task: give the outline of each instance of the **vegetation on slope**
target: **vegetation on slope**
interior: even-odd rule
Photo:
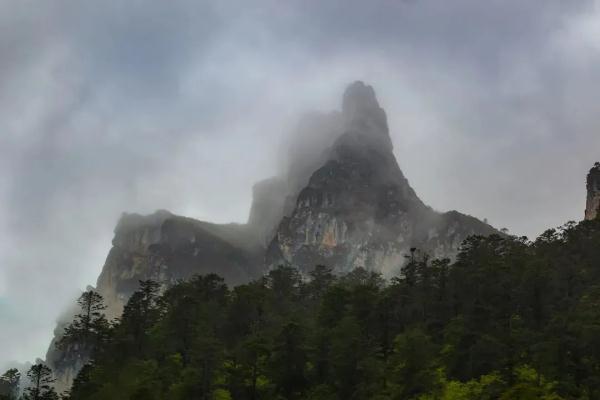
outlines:
[[[374,273],[359,269],[339,278],[320,265],[304,280],[293,267],[280,267],[259,280],[229,289],[217,275],[198,276],[175,285],[160,295],[157,283],[146,281],[130,299],[121,319],[109,327],[99,314],[89,320],[76,319],[62,343],[77,344],[93,353],[93,360],[79,374],[68,398],[73,399],[332,399],[600,399],[600,219],[549,230],[532,243],[525,238],[492,236],[467,238],[456,261],[432,260],[415,249],[408,257],[402,276],[387,282]]]

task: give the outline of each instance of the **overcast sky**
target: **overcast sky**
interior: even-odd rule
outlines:
[[[57,316],[79,289],[95,283],[110,245],[114,225],[122,211],[146,213],[162,208],[192,217],[219,222],[247,220],[253,182],[276,173],[283,140],[302,111],[338,109],[344,87],[357,78],[373,85],[387,113],[398,163],[423,201],[439,210],[456,209],[509,229],[512,233],[534,237],[546,228],[582,218],[585,202],[585,174],[600,155],[600,6],[591,1],[536,0],[242,1],[164,1],[0,0],[0,366],[11,360],[26,361],[44,355]]]

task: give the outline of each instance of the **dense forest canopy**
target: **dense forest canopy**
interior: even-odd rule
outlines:
[[[103,317],[99,298],[89,293],[79,301],[83,311],[67,330],[61,346],[77,346],[92,354],[92,361],[83,368],[74,383],[68,399],[332,399],[600,399],[600,219],[549,230],[534,241],[508,236],[472,236],[464,242],[456,262],[433,259],[415,249],[409,255],[400,277],[385,282],[378,274],[359,268],[344,276],[335,276],[326,266],[318,266],[305,278],[292,267],[278,267],[259,280],[229,289],[218,275],[197,276],[161,292],[159,285],[151,281],[141,282],[140,289],[131,297],[120,320],[109,325]],[[0,388],[6,388],[10,377],[0,379]],[[13,388],[3,398],[16,398]]]

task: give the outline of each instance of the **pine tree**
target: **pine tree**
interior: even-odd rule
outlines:
[[[21,374],[17,369],[12,368],[5,372],[0,378],[0,400],[10,400],[17,399],[19,391],[19,387]]]
[[[132,295],[124,309],[121,321],[121,329],[129,335],[134,344],[134,347],[137,354],[142,354],[146,346],[147,336],[147,332],[157,321],[160,315],[160,307],[158,303],[160,285],[154,281],[148,280],[146,281],[140,281],[140,289]]]
[[[32,366],[27,373],[30,383],[30,387],[26,388],[23,396],[24,400],[58,400],[59,397],[52,386],[55,380],[53,377],[52,370],[48,367],[40,363]]]
[[[300,325],[295,322],[288,322],[275,339],[270,360],[272,371],[272,375],[280,391],[286,399],[301,398],[301,395],[306,385],[306,370],[307,354],[304,343],[304,334]]]
[[[435,368],[435,358],[436,350],[430,338],[420,328],[413,328],[397,336],[395,340],[395,346],[391,364],[391,372],[390,376],[398,394],[400,399],[407,399],[412,398],[421,393],[435,390],[436,381]]]
[[[322,297],[330,286],[334,283],[336,278],[331,268],[321,265],[317,265],[314,270],[309,273],[311,279],[306,288],[309,298],[318,300]]]
[[[77,301],[81,309],[81,313],[76,315],[73,321],[65,330],[63,336],[57,343],[57,347],[64,349],[73,346],[77,346],[82,353],[91,352],[105,339],[108,331],[109,325],[103,312],[106,308],[101,295],[94,291],[90,290],[83,293]]]
[[[406,264],[401,268],[401,273],[404,278],[404,280],[409,287],[413,287],[416,283],[417,279],[417,274],[418,262],[416,258],[417,250],[416,248],[410,248],[410,255],[405,255],[406,260]]]

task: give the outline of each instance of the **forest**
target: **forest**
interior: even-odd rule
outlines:
[[[63,398],[74,400],[111,399],[168,400],[283,399],[341,400],[350,399],[482,399],[600,399],[600,218],[549,230],[534,240],[506,235],[472,236],[464,242],[456,260],[434,259],[413,248],[399,276],[388,281],[375,273],[359,268],[338,277],[327,266],[316,266],[309,276],[301,276],[293,266],[280,266],[258,280],[230,289],[218,275],[197,276],[164,289],[154,281],[143,281],[126,306],[120,320],[106,321],[102,296],[90,290],[79,299],[81,310],[57,345],[90,359]],[[26,384],[15,369],[7,371],[0,379],[1,399],[59,399],[52,387],[52,373],[42,363],[31,367]]]

